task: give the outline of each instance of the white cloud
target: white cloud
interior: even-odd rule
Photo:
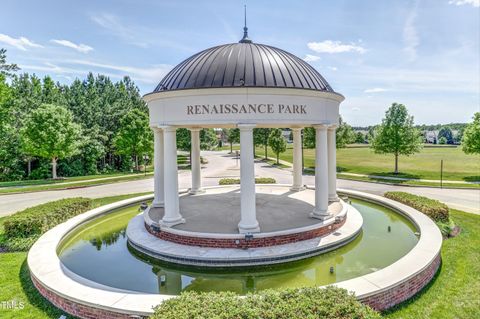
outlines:
[[[71,48],[80,52],[84,53],[88,53],[88,52],[93,50],[93,48],[87,45],[83,44],[76,44],[70,41],[66,40],[61,40],[53,39],[50,41],[60,45]]]
[[[319,56],[308,54],[306,54],[305,58],[303,60],[307,62],[312,62],[317,61],[321,59]]]
[[[146,68],[141,68],[128,66],[124,66],[101,63],[85,60],[73,60],[68,63],[90,66],[92,67],[110,70],[117,71],[122,75],[127,75],[131,77],[136,81],[140,81],[145,83],[156,84],[172,69],[171,65],[162,64]]]
[[[333,71],[337,71],[339,69],[336,67],[332,66],[328,66],[329,69]]]
[[[360,108],[358,107],[353,107],[351,110],[355,112],[356,112],[360,111]]]
[[[24,37],[14,38],[9,36],[5,34],[0,34],[0,43],[3,43],[2,42],[14,47],[23,51],[27,51],[28,46],[29,47],[34,48],[41,48],[44,46],[39,45],[28,39]]]
[[[471,5],[474,7],[480,7],[480,0],[452,0],[447,3],[452,4],[453,4],[457,6],[467,5]]]
[[[141,47],[146,48],[151,44],[149,42],[145,41],[140,37],[136,35],[136,33],[132,27],[128,27],[121,23],[119,18],[112,14],[107,13],[103,13],[98,15],[92,15],[91,20],[115,36],[131,44]]]
[[[415,26],[415,22],[417,14],[417,1],[414,6],[407,16],[403,30],[404,51],[407,55],[407,56],[410,61],[414,61],[417,56],[416,48],[420,43],[419,37]]]
[[[362,54],[366,52],[366,49],[355,43],[346,44],[339,41],[326,40],[322,42],[310,42],[307,44],[308,48],[318,53],[332,53],[353,52],[357,52]]]
[[[384,88],[380,88],[376,87],[378,88],[373,88],[364,90],[364,93],[379,93],[383,92],[388,91],[388,90]]]

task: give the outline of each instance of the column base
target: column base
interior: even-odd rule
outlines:
[[[159,208],[165,207],[164,206],[164,202],[157,202],[153,201],[152,203],[152,207]]]
[[[188,191],[189,194],[193,195],[205,193],[205,190],[203,188],[197,189],[191,189],[191,187]]]
[[[252,233],[256,233],[260,232],[260,228],[258,223],[257,221],[256,225],[241,225],[239,222],[238,226],[240,235],[241,234]]]
[[[162,220],[161,219],[159,223],[161,227],[173,227],[173,226],[185,223],[185,219],[181,217],[179,219],[173,220],[167,220],[167,221],[163,219]]]
[[[304,186],[293,186],[289,189],[292,191],[298,192],[299,191],[305,190],[307,188]]]
[[[331,196],[329,195],[328,201],[329,199],[329,202],[338,202],[340,200],[337,194]]]
[[[315,210],[315,209],[310,213],[310,217],[313,218],[322,220],[326,220],[333,217],[334,216],[327,211],[329,210]]]

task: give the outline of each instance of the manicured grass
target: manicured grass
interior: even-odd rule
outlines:
[[[119,173],[99,175],[94,175],[73,177],[57,180],[47,179],[49,180],[26,180],[22,181],[0,182],[0,194],[6,194],[32,192],[75,188],[122,182],[143,179],[152,177],[153,173],[153,167],[147,167],[147,172],[125,173]],[[188,156],[179,154],[177,161],[179,169],[190,169]]]
[[[149,173],[145,176],[142,172],[141,174],[130,174],[122,176],[121,175],[117,178],[111,179],[101,179],[90,181],[86,180],[82,182],[72,184],[58,183],[49,183],[41,185],[34,186],[16,187],[10,187],[0,188],[0,194],[24,193],[29,192],[34,192],[50,190],[54,190],[75,188],[115,183],[143,179],[152,177],[153,173]]]
[[[444,241],[442,249],[442,263],[440,271],[431,284],[418,295],[393,309],[385,315],[386,318],[404,319],[408,318],[423,319],[439,318],[443,319],[472,318],[480,318],[480,263],[480,216],[455,210],[451,210],[450,214],[462,230],[458,236]]]
[[[450,215],[462,229],[461,233],[456,237],[445,240],[442,249],[442,263],[440,271],[429,286],[415,297],[384,314],[385,318],[405,319],[409,318],[428,319],[480,318],[480,298],[477,297],[480,291],[480,253],[478,249],[480,245],[480,216],[451,209]],[[47,318],[58,319],[62,313],[47,301],[41,297],[32,284],[26,264],[26,252],[18,253],[0,253],[0,301],[7,301],[14,300],[18,303],[23,302],[25,308],[13,310],[0,308],[0,318],[39,319]],[[95,206],[102,205],[142,194],[133,194],[99,199],[94,200]]]
[[[369,148],[364,146],[362,147],[349,147],[337,150],[337,167],[340,172],[344,172],[361,174],[422,179],[440,180],[440,160],[444,160],[443,180],[474,181],[480,181],[480,156],[476,155],[468,155],[464,154],[460,147],[426,147],[416,154],[409,157],[401,156],[399,160],[399,168],[401,173],[397,175],[392,173],[394,166],[394,159],[392,155],[384,155],[376,154]],[[305,149],[304,154],[305,168],[314,168],[315,156],[314,157],[315,149]],[[293,146],[289,144],[286,152],[280,154],[280,159],[287,161],[291,163],[293,156]],[[264,152],[263,148],[259,147],[256,150],[256,156],[263,156]],[[269,149],[268,153],[269,157],[274,157],[274,153]]]

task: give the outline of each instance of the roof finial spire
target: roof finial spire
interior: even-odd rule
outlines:
[[[244,33],[243,38],[238,42],[242,43],[252,43],[252,42],[248,37],[247,17],[246,5],[244,5],[244,29],[243,27]]]

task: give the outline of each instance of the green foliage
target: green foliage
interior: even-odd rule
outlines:
[[[356,138],[355,133],[350,125],[343,121],[342,117],[339,117],[339,124],[336,130],[336,148],[342,148],[346,147],[346,145],[354,142]],[[311,127],[306,127],[303,131],[304,137],[303,141],[305,148],[315,148],[315,138],[316,140],[315,128]]]
[[[13,76],[15,72],[19,70],[19,67],[15,64],[7,64],[6,59],[6,49],[2,48],[0,50],[0,76],[7,77],[11,77]]]
[[[378,313],[357,301],[353,295],[349,294],[346,290],[334,287],[312,288],[278,290],[266,290],[255,294],[251,293],[242,298],[230,292],[215,293],[211,292],[207,293],[186,292],[175,298],[168,299],[155,308],[155,312],[151,319],[179,319],[202,318],[229,319],[282,319],[299,318],[312,319],[316,318],[335,319],[366,319],[381,318]]]
[[[271,128],[254,128],[253,131],[253,141],[255,146],[257,146],[261,145],[264,147],[265,159],[269,158],[268,157],[268,142],[269,136],[272,130]]]
[[[386,197],[395,200],[412,207],[420,211],[428,216],[436,222],[449,222],[449,210],[448,206],[444,204],[437,200],[430,199],[426,197],[414,195],[409,193],[403,192],[387,192],[383,195]]]
[[[443,126],[439,131],[438,135],[439,141],[440,142],[440,138],[444,138],[445,142],[444,144],[452,144],[454,143],[454,139],[452,131],[449,126]],[[440,144],[441,144],[443,143],[439,143]]]
[[[186,128],[178,128],[176,131],[176,137],[177,149],[179,150],[186,151],[190,151],[191,149],[191,131]]]
[[[4,229],[4,235],[9,247],[24,247],[29,248],[36,238],[53,227],[71,218],[92,208],[92,203],[90,199],[80,198],[69,198],[51,202],[30,208],[24,210],[6,218],[3,225]]]
[[[278,165],[279,163],[279,154],[285,152],[287,144],[285,139],[282,134],[282,130],[278,128],[272,130],[269,136],[269,138],[268,143],[270,147],[276,155],[276,159]]]
[[[355,143],[361,143],[361,144],[365,143],[365,135],[361,132],[356,132],[355,135]]]
[[[119,154],[133,156],[135,160],[135,169],[138,170],[138,159],[140,156],[152,153],[153,142],[153,134],[149,127],[149,120],[147,114],[137,109],[132,109],[121,118],[119,130],[115,139],[116,152]]]
[[[405,106],[401,104],[393,103],[391,107],[386,111],[386,115],[381,124],[376,129],[373,138],[371,142],[371,146],[376,153],[383,154],[395,154],[395,173],[398,173],[398,155],[404,155],[408,156],[420,151],[422,140],[420,136],[420,132],[413,126],[413,117],[409,115]]]
[[[467,154],[480,154],[480,112],[475,112],[472,123],[468,124],[467,128],[464,131],[462,139],[462,145],[463,151]]]
[[[216,148],[218,144],[218,142],[217,137],[214,130],[212,129],[205,128],[200,131],[200,148],[203,150],[212,150]]]
[[[223,178],[219,180],[219,185],[227,185],[240,184],[240,179],[236,178]],[[255,178],[255,183],[258,184],[275,184],[276,182],[277,181],[273,178],[269,178],[261,177],[259,178]]]
[[[230,145],[230,153],[234,152],[233,151],[233,143],[239,143],[240,141],[240,130],[237,128],[232,128],[228,129],[224,129],[223,132],[225,134],[227,141]]]
[[[441,137],[440,137],[438,141],[440,145],[448,144],[447,143],[447,138],[443,136]]]
[[[51,104],[43,104],[29,115],[21,131],[22,148],[26,154],[39,157],[52,159],[52,176],[56,179],[56,163],[57,159],[69,157],[76,154],[81,130],[79,125],[73,122],[73,117],[70,111],[63,107]]]

